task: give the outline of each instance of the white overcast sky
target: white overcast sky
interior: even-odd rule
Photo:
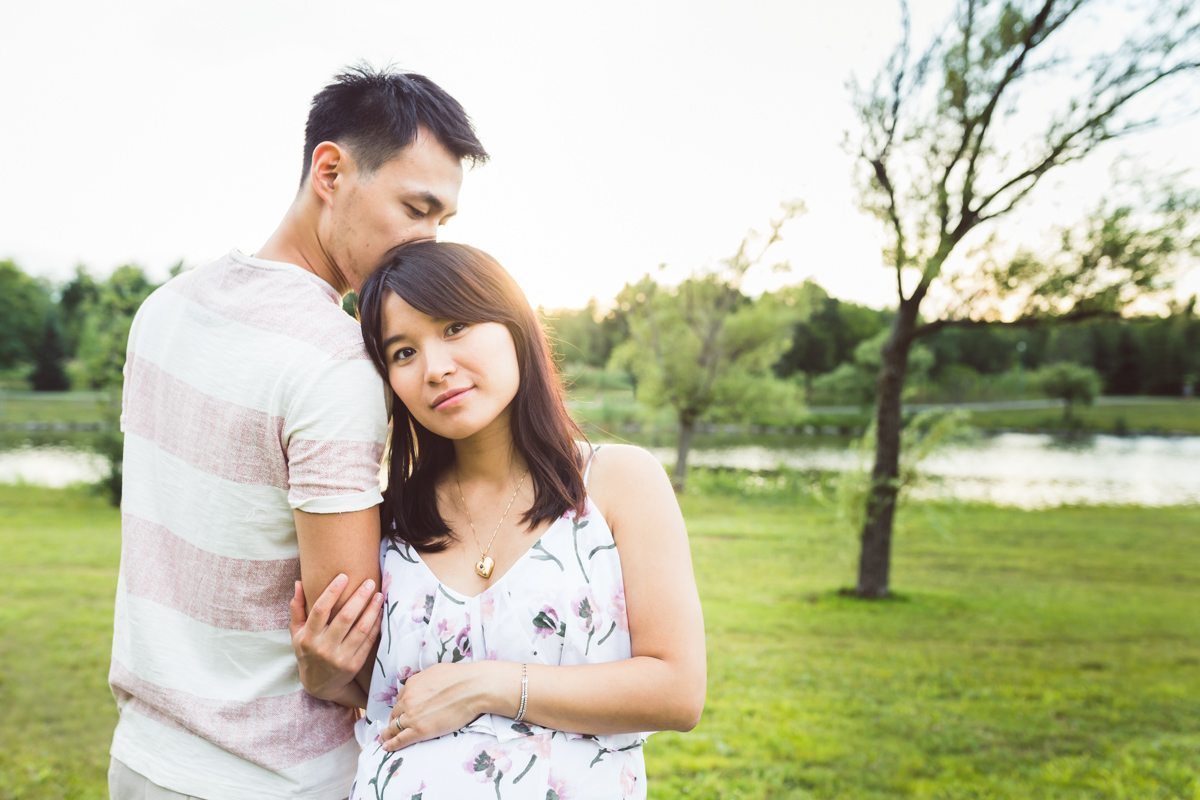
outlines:
[[[590,296],[610,300],[623,284],[665,263],[673,280],[733,252],[748,227],[762,227],[784,199],[803,197],[810,213],[787,227],[778,255],[793,264],[787,282],[813,276],[834,295],[879,306],[894,303],[893,283],[881,267],[876,223],[859,212],[841,136],[853,124],[846,81],[854,72],[868,80],[890,52],[899,30],[896,0],[743,0],[739,2],[462,2],[211,0],[206,2],[6,0],[0,6],[0,141],[8,190],[0,195],[0,253],[36,274],[62,279],[80,262],[101,274],[132,260],[160,278],[179,258],[194,266],[236,247],[251,254],[271,233],[296,191],[309,100],[341,66],[364,59],[426,73],[459,99],[471,115],[493,162],[466,175],[459,212],[444,236],[489,250],[515,275],[535,305],[580,307]],[[1168,170],[1200,166],[1200,124],[1194,120],[1126,147]],[[1037,220],[1070,213],[1102,187],[1106,170],[1098,166],[1046,187]],[[940,23],[950,8],[950,0],[923,0],[914,4],[918,30]],[[1193,269],[1182,289],[1200,291],[1200,274]]]

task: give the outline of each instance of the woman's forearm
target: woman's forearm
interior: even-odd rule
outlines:
[[[527,697],[525,721],[548,728],[576,733],[602,735],[660,730],[691,730],[699,721],[705,698],[705,674],[702,666],[667,661],[649,656],[641,656],[607,663],[566,666],[527,665]],[[484,689],[479,695],[478,712],[515,717],[520,703],[522,665],[510,662],[477,662],[482,669],[479,679]]]

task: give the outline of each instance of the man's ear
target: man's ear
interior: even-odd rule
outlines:
[[[332,205],[334,192],[335,193],[340,175],[344,175],[349,164],[349,154],[335,143],[326,141],[319,144],[314,150],[310,167],[309,181],[320,198],[328,205]]]

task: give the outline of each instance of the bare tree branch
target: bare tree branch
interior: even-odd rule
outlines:
[[[894,188],[888,176],[886,165],[879,159],[870,160],[875,172],[876,179],[884,190],[888,197],[887,210],[888,217],[891,222],[896,238],[895,268],[898,297],[901,302],[905,300],[902,284],[902,272],[907,260],[905,249],[903,226],[899,214]]]
[[[978,129],[967,164],[962,193],[959,224],[956,232],[962,237],[974,222],[970,204],[974,196],[974,188],[979,157],[983,151],[987,133],[1004,93],[1021,74],[1029,54],[1070,17],[1086,0],[1076,0],[1065,12],[1052,22],[1048,20],[1056,0],[1045,0],[1043,6],[1027,27],[1020,50],[994,88],[987,104],[978,117]],[[964,144],[970,139],[970,130],[964,133]]]
[[[1046,172],[1055,167],[1085,157],[1102,143],[1155,124],[1153,119],[1131,123],[1116,131],[1108,131],[1103,128],[1105,122],[1117,114],[1125,104],[1164,79],[1183,72],[1200,68],[1200,62],[1185,62],[1157,72],[1139,85],[1111,100],[1103,109],[1084,120],[1058,139],[1041,161],[1011,178],[982,200],[976,208],[969,212],[976,220],[976,224],[1003,215],[1028,194]],[[1003,193],[1026,180],[1030,182],[1010,203],[1000,210],[988,212],[987,207]],[[1074,152],[1068,153],[1077,138],[1087,136],[1086,140],[1078,144]]]

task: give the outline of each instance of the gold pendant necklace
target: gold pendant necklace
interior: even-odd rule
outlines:
[[[462,492],[457,466],[455,472],[456,481],[463,507],[468,516],[468,522],[477,546],[480,550],[480,558],[475,567],[476,572],[481,578],[489,579],[495,565],[494,559],[487,555],[501,526],[518,494],[528,471],[521,478],[492,535],[486,548],[481,546],[473,524],[473,519]]]

